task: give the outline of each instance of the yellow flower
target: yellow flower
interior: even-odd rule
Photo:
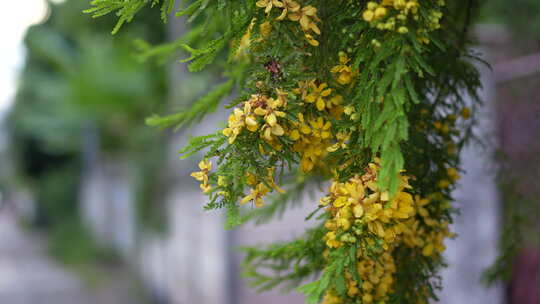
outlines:
[[[306,33],[305,36],[306,39],[310,45],[315,46],[319,46],[319,42],[315,39],[314,39],[312,35]]]
[[[300,129],[299,129],[301,133],[307,135],[311,133],[311,129],[307,123],[304,120],[302,113],[300,113],[299,112],[298,117],[300,124]]]
[[[239,59],[243,57],[246,53],[251,43],[251,32],[255,23],[256,20],[257,19],[253,18],[245,34],[241,37],[238,48],[237,49],[235,55],[234,54],[235,59]]]
[[[424,247],[422,251],[422,253],[424,256],[428,256],[432,255],[434,248],[433,244],[430,243]]]
[[[471,109],[468,107],[464,107],[466,108],[463,108],[460,114],[464,119],[469,119],[471,116]]]
[[[194,172],[190,175],[197,180],[201,182],[200,187],[204,194],[211,190],[211,186],[208,183],[209,179],[208,175],[209,171],[211,171],[212,167],[212,163],[210,161],[206,160],[202,160],[198,165],[201,171],[195,172]]]
[[[250,36],[251,38],[251,31],[248,30],[241,38],[237,49],[235,55],[235,59],[238,59],[245,55],[247,50],[249,47],[251,43]]]
[[[227,184],[225,176],[220,176],[222,175],[218,176],[218,186],[226,186]]]
[[[207,172],[211,170],[212,168],[212,164],[211,162],[207,160],[200,161],[198,165],[200,169]]]
[[[250,201],[254,201],[256,207],[260,207],[264,205],[263,197],[270,191],[270,189],[262,183],[260,183],[253,189],[251,189],[251,192],[240,201],[240,204],[243,205]]]
[[[456,168],[447,168],[447,174],[451,181],[454,182],[460,179],[460,177],[461,177]]]
[[[256,4],[258,7],[265,8],[265,13],[269,13],[273,7],[273,6],[278,7],[283,7],[283,3],[281,1],[277,0],[260,0],[256,2]]]
[[[212,164],[210,161],[206,160],[202,160],[198,165],[201,171],[191,173],[191,176],[197,180],[205,184],[209,183],[208,182],[208,174],[209,172],[212,168]]]
[[[338,226],[339,227],[346,231],[350,228],[351,224],[348,219],[344,218],[338,218],[336,222]]]
[[[300,132],[296,129],[292,130],[289,134],[289,138],[294,141],[298,140],[300,137]]]
[[[274,189],[280,193],[284,193],[286,192],[275,183],[274,178],[275,167],[270,167],[272,168],[268,168],[268,172],[267,181],[270,186]]]
[[[352,285],[348,287],[347,295],[350,297],[354,297],[355,295],[359,293],[359,290],[357,286]]]
[[[284,135],[284,130],[280,125],[276,125],[272,127],[265,125],[263,128],[263,138],[267,140],[268,141],[272,141],[274,140],[273,135],[277,136],[281,136]]]
[[[344,110],[344,113],[349,116],[355,112],[356,111],[354,107],[352,106],[346,106]]]
[[[317,120],[312,120],[309,122],[312,128],[311,130],[313,136],[322,138],[323,139],[327,139],[331,137],[330,129],[331,127],[331,122],[326,120],[326,123],[322,117],[318,117]]]
[[[330,293],[326,293],[323,299],[323,300],[322,304],[342,304],[343,302],[339,297],[335,295]]]
[[[368,304],[373,302],[373,296],[370,294],[367,293],[362,296],[362,303],[364,303]]]
[[[282,0],[283,2],[283,7],[282,14],[278,17],[275,19],[280,20],[284,20],[287,15],[291,13],[298,12],[296,11],[300,10],[300,6],[296,1],[290,0]]]
[[[398,28],[398,32],[402,34],[404,34],[408,33],[408,28],[404,26],[402,26]]]
[[[340,54],[340,64],[335,66],[331,69],[331,73],[336,74],[338,74],[337,80],[341,85],[345,85],[351,83],[352,79],[355,75],[356,73],[353,72],[352,68],[348,65],[347,64],[350,60],[347,56],[346,54]]]
[[[312,170],[316,164],[323,165],[319,162],[327,153],[327,149],[331,144],[332,135],[330,131],[331,125],[330,121],[324,121],[323,117],[311,118],[306,122],[302,113],[298,113],[298,121],[293,123],[293,128],[289,133],[289,137],[294,141],[293,150],[299,153],[301,157],[300,165],[303,172],[308,172]]]
[[[370,10],[375,10],[378,6],[379,5],[375,2],[371,1],[367,3],[367,9]]]
[[[405,6],[407,10],[412,10],[414,14],[415,13],[416,13],[415,11],[418,7],[418,2],[414,1],[408,1]]]
[[[370,22],[375,21],[382,18],[387,15],[388,10],[384,7],[384,3],[379,6],[376,2],[368,2],[366,10],[363,11],[362,17],[365,21]]]
[[[316,14],[317,10],[314,6],[308,5],[297,11],[289,14],[289,19],[293,21],[298,21],[304,31],[312,31],[320,36],[320,30],[316,24],[313,20],[318,21],[319,20]]]
[[[326,146],[320,143],[308,144],[303,146],[302,152],[303,152],[300,164],[302,172],[307,172],[311,171],[319,160],[323,156],[325,152]]]
[[[281,107],[285,107],[287,104],[288,93],[279,88],[276,88],[277,102],[279,102],[279,106]]]
[[[272,29],[272,26],[270,22],[268,21],[264,21],[260,26],[260,32],[263,37],[267,37],[270,33]]]
[[[245,102],[243,110],[238,108],[234,109],[228,120],[228,127],[223,130],[222,133],[229,138],[229,143],[232,144],[240,133],[244,127],[252,132],[259,130],[259,124],[256,116],[264,116],[265,124],[261,129],[262,133],[267,140],[272,140],[272,135],[282,136],[285,132],[282,126],[278,124],[278,117],[284,117],[285,113],[277,109],[285,106],[287,93],[277,89],[278,99],[268,98],[263,95],[257,94],[253,94],[249,100]],[[251,109],[256,106],[255,110]]]
[[[413,199],[412,195],[406,192],[399,192],[396,196],[394,200],[395,204],[397,204],[397,208],[394,212],[395,217],[404,219],[409,217],[413,215],[414,213],[413,203]]]
[[[449,188],[451,184],[448,180],[444,179],[442,181],[441,179],[438,183],[439,188],[444,189],[445,189]]]
[[[328,108],[334,108],[342,104],[343,100],[343,97],[340,95],[336,95],[331,98],[330,99],[326,104]]]
[[[336,140],[337,138],[338,142],[328,148],[327,149],[328,152],[334,152],[340,149],[343,149],[347,147],[346,141],[349,140],[350,136],[350,134],[347,134],[342,132],[338,132],[336,135]]]
[[[246,127],[249,131],[254,132],[258,129],[258,124],[255,116],[254,115],[250,115],[246,117],[245,120]]]
[[[327,246],[331,248],[337,248],[341,246],[341,241],[340,243],[337,239],[336,241],[336,236],[335,232],[331,231],[327,233],[326,234],[324,238],[326,241]]]
[[[318,110],[321,111],[325,109],[326,105],[324,98],[331,94],[332,90],[332,89],[328,88],[327,90],[327,84],[323,83],[318,86],[313,82],[314,83],[310,83],[310,93],[306,96],[305,101],[309,103],[315,103]]]
[[[387,9],[383,7],[379,6],[381,7],[376,8],[374,12],[374,15],[376,19],[378,19],[384,17],[387,13]]]
[[[398,9],[399,10],[405,8],[407,3],[406,0],[394,0],[393,3],[394,8]]]
[[[278,110],[277,109],[283,106],[285,99],[282,97],[277,99],[269,98],[260,103],[260,104],[254,111],[255,115],[264,116],[265,124],[262,129],[263,133],[263,137],[268,141],[273,141],[273,136],[271,135],[281,136],[285,134],[284,128],[278,123],[278,117],[285,117],[286,113]]]
[[[208,184],[203,184],[205,183],[201,184],[200,185],[200,189],[201,189],[203,193],[207,193],[211,190],[211,186]]]
[[[365,21],[369,22],[373,21],[375,13],[371,10],[365,10],[362,15],[362,17]]]
[[[247,175],[246,181],[248,185],[255,187],[258,183],[257,181],[257,177],[253,174],[250,172],[248,172]]]
[[[304,100],[308,94],[309,90],[310,84],[315,82],[315,80],[311,80],[309,81],[299,81],[298,84],[298,88],[293,89],[293,93],[300,95],[301,95],[301,99]]]

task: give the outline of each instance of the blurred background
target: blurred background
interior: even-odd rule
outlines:
[[[173,40],[183,33],[186,25],[183,19],[175,19],[165,25],[160,21],[159,10],[145,11],[115,36],[109,34],[116,21],[111,17],[95,19],[81,13],[90,4],[84,0],[13,0],[0,11],[3,45],[0,51],[0,298],[0,304],[68,304],[72,303],[135,304],[196,304],[302,303],[302,297],[294,293],[285,295],[277,291],[256,295],[242,279],[237,246],[289,239],[302,232],[304,215],[314,206],[310,196],[276,223],[260,226],[249,225],[234,231],[224,231],[220,214],[205,214],[202,208],[205,200],[189,173],[195,170],[198,157],[179,161],[177,151],[190,136],[208,133],[218,128],[228,115],[220,110],[192,128],[177,132],[156,130],[146,126],[144,120],[153,113],[172,113],[185,107],[220,80],[219,69],[189,75],[185,66],[176,60],[181,54],[150,61],[136,51],[148,43],[158,44]],[[455,194],[462,213],[453,226],[459,237],[449,242],[446,256],[449,267],[442,273],[444,290],[440,293],[440,303],[481,303],[540,304],[540,71],[540,2],[536,0],[492,0],[483,5],[480,19],[471,33],[476,49],[492,67],[480,65],[484,86],[482,93],[485,101],[477,131],[483,142],[464,150],[464,175]]]

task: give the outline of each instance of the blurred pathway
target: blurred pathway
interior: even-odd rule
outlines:
[[[138,303],[129,296],[129,288],[125,282],[118,280],[113,285],[107,284],[91,290],[84,286],[78,277],[66,270],[47,255],[45,243],[35,236],[21,230],[9,210],[3,207],[0,211],[0,304],[129,304]]]

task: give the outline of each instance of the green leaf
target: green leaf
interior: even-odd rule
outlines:
[[[175,125],[177,129],[189,124],[198,119],[202,119],[205,115],[214,111],[223,97],[227,96],[231,91],[234,83],[232,79],[224,83],[219,85],[207,94],[195,102],[188,110],[175,114],[163,117],[156,115],[154,115],[146,119],[146,124],[153,127],[167,128]]]
[[[419,104],[420,102],[420,101],[416,92],[413,85],[412,81],[410,77],[406,77],[404,78],[406,87],[410,97],[415,104]]]
[[[239,207],[235,204],[231,203],[227,205],[226,217],[225,228],[226,230],[230,230],[242,224],[242,216],[241,218]]]
[[[190,16],[194,14],[201,6],[203,1],[201,0],[196,0],[191,4],[185,8],[184,8],[180,10],[175,14],[177,18],[178,17],[185,16]]]

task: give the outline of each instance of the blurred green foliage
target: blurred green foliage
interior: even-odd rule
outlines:
[[[497,259],[485,272],[483,278],[484,282],[490,285],[501,281],[511,281],[513,274],[513,267],[517,257],[525,247],[538,247],[539,237],[538,187],[536,185],[540,162],[535,144],[530,142],[522,142],[518,140],[508,142],[495,153],[495,160],[498,165],[497,183],[502,203],[501,219],[502,223],[499,244],[499,253]],[[482,21],[501,25],[510,32],[511,36],[505,55],[515,56],[539,51],[540,43],[540,0],[517,0],[513,1],[499,0],[491,0],[482,4]],[[537,75],[498,85],[497,89],[498,105],[501,142],[506,142],[504,136],[529,136],[534,137],[534,125],[524,117],[515,116],[520,112],[537,112],[536,99],[539,80]],[[512,121],[511,125],[504,123]]]
[[[540,1],[536,0],[515,0],[511,1],[505,0],[491,0],[482,4],[483,10],[483,16],[484,20],[498,23],[503,25],[512,31],[513,36],[519,40],[525,41],[530,40],[539,40],[540,36],[540,13]]]
[[[127,33],[114,38],[94,27],[95,20],[88,18],[81,18],[80,11],[83,7],[84,1],[72,0],[60,5],[53,6],[51,16],[45,23],[31,28],[26,35],[27,61],[21,81],[12,121],[16,131],[37,138],[42,146],[56,151],[75,152],[80,148],[80,137],[85,128],[90,124],[98,127],[103,139],[102,143],[107,152],[140,144],[141,131],[149,139],[151,131],[141,123],[146,113],[156,110],[163,104],[165,88],[165,74],[162,67],[140,64],[135,59],[133,52],[133,43],[134,37],[144,36],[143,25],[134,23]],[[152,37],[158,42],[164,38],[162,30]],[[111,21],[97,22],[110,26]]]
[[[89,3],[83,0],[68,0],[60,4],[50,4],[50,16],[46,21],[29,29],[25,38],[26,60],[20,79],[15,104],[8,118],[8,126],[12,140],[11,149],[16,162],[17,181],[31,188],[37,201],[38,215],[34,224],[50,232],[50,248],[53,254],[62,261],[78,268],[88,262],[115,260],[110,250],[97,246],[79,218],[78,197],[85,147],[84,143],[90,135],[98,139],[97,148],[106,156],[127,158],[138,164],[136,180],[143,195],[137,195],[139,208],[140,224],[163,225],[163,207],[154,205],[162,200],[155,198],[161,193],[157,171],[164,166],[164,136],[156,136],[155,131],[144,125],[144,119],[150,112],[161,112],[165,104],[168,89],[166,67],[153,64],[143,64],[138,61],[134,52],[135,38],[143,38],[151,43],[162,43],[165,39],[165,28],[151,11],[141,15],[137,22],[130,23],[122,33],[114,37],[107,32],[115,22],[112,18],[93,19],[80,13]]]

